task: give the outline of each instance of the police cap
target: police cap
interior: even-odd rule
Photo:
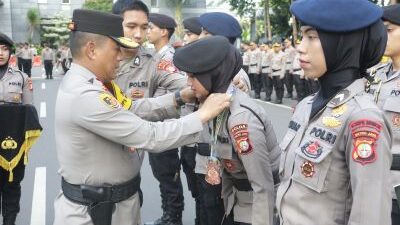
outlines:
[[[149,21],[154,24],[158,27],[162,29],[175,29],[175,28],[177,25],[174,19],[173,18],[163,14],[154,13],[150,13],[149,17]]]
[[[14,45],[14,42],[5,34],[1,32],[0,33],[0,44],[2,44],[6,45],[10,47]]]
[[[199,21],[201,25],[205,30],[214,35],[220,35],[229,38],[237,38],[241,36],[242,30],[240,25],[238,21],[232,16],[228,14],[220,12],[209,12],[211,13],[206,13],[202,14],[199,18]]]
[[[383,8],[384,12],[383,13],[382,19],[385,21],[388,21],[395,24],[400,25],[400,4],[395,4],[393,5],[387,6]]]
[[[376,5],[367,0],[297,0],[292,3],[290,10],[294,16],[305,25],[309,25],[320,30],[330,32],[348,32],[364,28],[372,24],[381,18],[382,14],[382,9]]]
[[[174,55],[173,62],[176,67],[181,70],[190,73],[202,73],[210,70],[215,68],[225,57],[229,51],[230,47],[230,43],[225,37],[219,36],[213,36],[200,39],[189,44],[181,48],[177,49]]]
[[[73,13],[72,21],[69,25],[69,29],[72,31],[78,31],[90,33],[97,34],[110,37],[120,45],[126,48],[135,48],[140,45],[128,38],[125,39],[122,24],[123,18],[120,16],[102,12],[98,11],[82,9],[76,9]]]
[[[192,17],[184,20],[183,23],[184,28],[195,34],[200,35],[201,31],[202,31],[201,26],[201,25],[198,20],[198,17]]]

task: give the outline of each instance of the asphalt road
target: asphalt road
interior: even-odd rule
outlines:
[[[43,134],[31,150],[29,157],[29,162],[26,169],[25,178],[22,183],[21,211],[17,220],[17,225],[52,225],[54,216],[53,202],[60,189],[60,177],[57,173],[58,169],[58,165],[55,146],[54,112],[57,90],[62,79],[62,75],[55,75],[55,80],[46,80],[42,78],[43,68],[33,68],[34,103],[38,111],[43,129]],[[159,194],[158,182],[154,179],[148,161],[146,159],[141,172],[142,176],[142,182],[141,186],[144,192],[144,204],[142,208],[142,222],[150,221],[157,218],[161,215],[161,202]],[[266,110],[274,126],[278,139],[281,140],[286,131],[292,112],[291,106],[294,106],[295,102],[290,100],[284,99],[284,105],[276,105],[257,100]],[[185,176],[182,171],[182,180],[184,188],[185,208],[183,215],[183,225],[189,225],[194,224],[194,202],[188,190]]]

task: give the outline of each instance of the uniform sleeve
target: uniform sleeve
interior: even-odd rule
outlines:
[[[146,120],[151,121],[157,121],[174,118],[179,118],[179,111],[175,105],[174,96],[173,92],[165,95],[154,98],[149,98],[139,99],[133,102],[132,106],[130,110],[132,112],[139,117]]]
[[[174,66],[173,63],[167,60],[161,60],[158,64],[156,70],[156,84],[157,84],[155,88],[161,88],[169,92],[174,92],[183,88],[187,86],[187,77]]]
[[[391,136],[388,126],[382,114],[375,110],[364,110],[350,117],[350,122],[346,128],[345,135],[347,135],[346,151],[347,159],[350,175],[353,201],[348,225],[370,225],[391,224],[391,187],[389,178],[392,158],[390,150],[392,145]]]
[[[272,224],[274,204],[274,187],[272,166],[270,162],[269,153],[277,144],[276,137],[272,144],[267,142],[269,141],[266,137],[263,124],[250,112],[246,111],[234,116],[232,115],[229,120],[229,126],[231,138],[235,150],[238,154],[244,166],[247,175],[253,190],[252,221],[252,225],[265,225]]]
[[[283,57],[282,55],[281,64],[281,68],[282,68],[280,72],[281,73],[280,75],[280,79],[283,79],[285,77],[286,69],[287,69],[286,62],[287,58],[285,54]]]
[[[75,101],[73,117],[73,121],[80,126],[104,138],[128,147],[139,149],[144,149],[154,153],[197,142],[201,131],[204,129],[197,113],[192,114],[177,120],[173,120],[166,122],[151,122],[143,120],[131,112],[124,109],[122,107],[112,95],[103,92],[95,91],[90,91],[80,95]]]
[[[22,92],[22,103],[25,104],[33,104],[33,84],[31,78],[30,78],[24,74],[23,76],[24,82],[23,82],[24,84]]]

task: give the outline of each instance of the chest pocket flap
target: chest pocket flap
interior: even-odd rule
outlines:
[[[389,97],[385,102],[383,108],[386,111],[396,112],[400,113],[400,97]]]

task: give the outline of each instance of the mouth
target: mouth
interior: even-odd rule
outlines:
[[[300,65],[302,68],[306,67],[311,63],[308,61],[304,61],[306,60],[299,59]]]

